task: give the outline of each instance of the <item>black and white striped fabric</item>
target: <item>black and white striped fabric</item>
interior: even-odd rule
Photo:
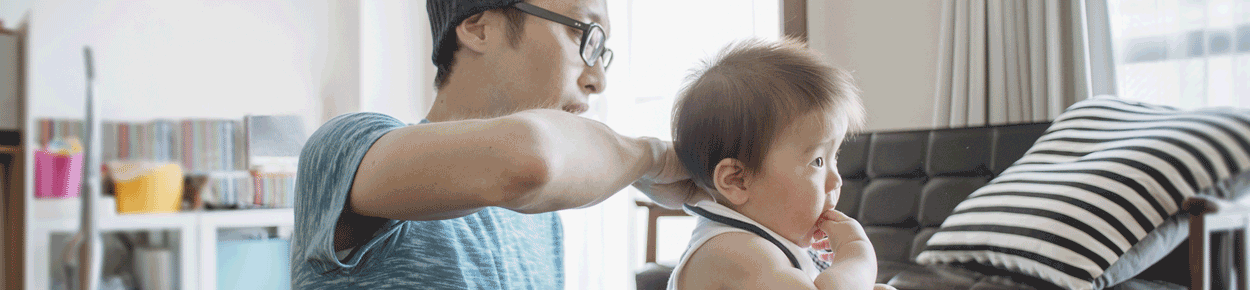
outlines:
[[[1068,289],[1091,289],[1093,281],[1145,236],[1179,210],[1182,200],[1250,168],[1250,110],[1219,108],[1183,110],[1110,98],[1096,98],[1076,103],[1060,115],[1024,156],[987,185],[974,192],[957,206],[916,259],[918,263],[978,263],[1040,278]]]

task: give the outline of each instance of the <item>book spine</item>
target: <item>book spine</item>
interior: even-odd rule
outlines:
[[[103,155],[101,160],[106,162],[117,159],[116,133],[115,122],[102,122],[100,135],[101,137],[101,151]]]
[[[223,170],[233,170],[233,159],[231,147],[232,143],[233,129],[232,124],[228,121],[224,121],[220,123],[221,133],[220,140],[222,141],[220,150],[221,154],[220,163]]]
[[[118,158],[123,159],[129,159],[130,155],[129,141],[130,131],[129,125],[121,122],[118,126],[118,137],[117,137],[119,145],[118,146],[119,155]]]

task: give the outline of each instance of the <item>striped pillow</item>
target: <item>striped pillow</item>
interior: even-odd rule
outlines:
[[[953,210],[916,259],[921,264],[952,263],[978,263],[1039,278],[1068,289],[1091,289],[1093,281],[1149,233],[1178,211],[1181,203],[1186,197],[1198,194],[1250,167],[1250,110],[1214,108],[1191,111],[1108,98],[1096,98],[1076,103],[1059,116],[1023,157],[985,186],[972,193]]]

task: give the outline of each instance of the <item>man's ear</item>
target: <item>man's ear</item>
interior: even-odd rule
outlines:
[[[477,53],[481,53],[487,48],[488,32],[488,26],[498,15],[490,16],[491,11],[486,11],[468,17],[455,27],[454,31],[461,49],[467,49]]]
[[[747,173],[744,163],[734,158],[724,158],[715,166],[713,174],[713,182],[717,190],[722,196],[726,197],[731,204],[737,205],[741,205],[748,201],[750,196],[747,190]]]

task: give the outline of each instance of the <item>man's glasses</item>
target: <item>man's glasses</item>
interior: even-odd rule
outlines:
[[[593,67],[596,61],[602,58],[605,70],[609,67],[613,59],[613,54],[612,50],[605,47],[606,34],[602,27],[598,24],[593,22],[589,23],[584,23],[546,9],[523,2],[517,2],[512,6],[523,12],[551,21],[572,27],[581,30],[582,34],[580,46],[580,54],[585,63],[589,66]]]

